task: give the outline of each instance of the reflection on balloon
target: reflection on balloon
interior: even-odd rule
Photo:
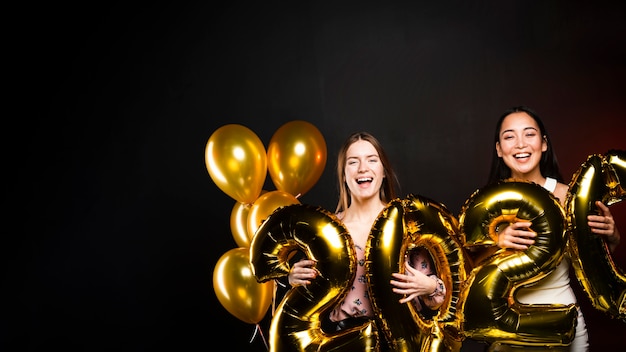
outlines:
[[[274,285],[273,281],[263,283],[259,283],[254,276],[249,260],[249,248],[232,248],[222,255],[215,266],[213,274],[213,285],[215,293],[223,307],[234,316],[247,323],[256,324],[260,322],[266,314],[273,299]]]
[[[261,225],[254,236],[250,249],[250,261],[256,278],[261,282],[288,275],[290,269],[289,258],[295,252],[302,252],[309,258],[317,261],[318,277],[306,286],[298,286],[289,290],[277,308],[272,319],[270,330],[270,351],[329,351],[333,350],[378,351],[378,333],[373,321],[357,327],[338,332],[326,332],[321,327],[322,317],[327,317],[331,309],[345,297],[356,273],[356,256],[351,238],[342,223],[332,214],[322,208],[299,204],[294,204],[280,208],[270,215]]]
[[[247,222],[250,209],[252,206],[252,204],[236,202],[232,209],[230,219],[230,225],[231,233],[238,247],[244,247],[248,248],[250,245],[252,236],[249,236],[247,229]]]
[[[221,190],[234,199],[243,203],[253,203],[260,194],[267,175],[267,155],[263,144],[256,134],[247,127],[236,124],[228,124],[219,128],[210,136],[205,149],[205,163],[210,176],[213,181]]]
[[[314,186],[323,172],[326,163],[327,155],[326,143],[320,131],[311,123],[299,120],[295,120],[287,123],[280,127],[271,138],[267,151],[268,171],[273,182],[277,189],[297,196],[305,194]]]
[[[619,318],[626,322],[626,277],[613,261],[609,250],[601,237],[592,233],[587,222],[587,215],[597,211],[595,201],[601,201],[609,206],[626,199],[626,150],[612,150],[604,155],[591,154],[574,175],[570,185],[566,205],[572,230],[570,234],[570,244],[569,249],[575,273],[578,280],[595,308],[606,313],[613,318]]]
[[[277,191],[272,191],[262,194],[253,204],[250,209],[247,220],[247,231],[252,238],[263,221],[273,212],[277,209],[283,206],[295,204],[300,204],[299,200],[290,194],[282,191],[276,190]]]
[[[545,346],[563,346],[569,344],[573,338],[577,311],[574,304],[570,305],[523,305],[513,299],[517,287],[531,285],[552,272],[564,254],[566,242],[566,229],[565,212],[556,198],[549,192],[535,183],[511,180],[489,185],[475,192],[464,204],[459,220],[461,233],[467,247],[496,246],[499,226],[518,221],[526,220],[532,223],[530,229],[536,233],[535,244],[524,251],[517,251],[501,249],[494,251],[492,255],[481,260],[466,280],[457,309],[462,326],[463,334],[469,338],[512,345]]]

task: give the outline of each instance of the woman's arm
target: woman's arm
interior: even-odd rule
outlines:
[[[405,267],[408,274],[392,273],[394,280],[389,281],[393,287],[394,285],[393,292],[405,296],[398,301],[401,303],[405,303],[415,299],[420,296],[424,297],[428,297],[429,295],[437,293],[438,287],[437,281],[411,266],[407,263],[405,263]],[[445,296],[445,290],[443,295]]]

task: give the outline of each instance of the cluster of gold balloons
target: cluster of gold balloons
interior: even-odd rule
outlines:
[[[286,295],[274,313],[270,330],[270,351],[324,351],[337,350],[382,351],[459,351],[465,338],[484,341],[497,346],[538,347],[550,350],[568,345],[574,337],[577,311],[575,305],[543,304],[528,305],[517,302],[514,297],[516,289],[532,285],[553,271],[566,252],[572,258],[576,274],[596,308],[626,322],[626,277],[614,264],[603,240],[589,231],[585,216],[595,210],[595,201],[600,200],[609,205],[626,199],[626,151],[613,150],[604,155],[592,155],[581,167],[571,182],[565,208],[546,189],[532,182],[507,180],[478,189],[464,204],[458,220],[441,204],[424,197],[411,195],[404,199],[393,199],[378,217],[371,229],[366,250],[366,264],[370,294],[375,312],[374,320],[341,332],[324,331],[321,325],[324,316],[347,294],[355,275],[355,255],[350,237],[341,221],[324,209],[300,204],[292,204],[276,210],[257,229],[250,247],[250,263],[258,282],[268,282],[288,274],[290,254],[298,249],[317,262],[318,277],[310,285],[293,288]],[[400,304],[389,283],[390,273],[403,271],[407,253],[417,246],[427,248],[434,260],[436,269],[448,288],[445,302],[432,319],[426,319],[409,303]],[[519,220],[531,221],[530,229],[537,234],[536,242],[523,252],[498,248],[496,229],[499,225]]]
[[[253,237],[258,228],[267,217],[278,208],[293,204],[300,204],[298,198],[310,190],[318,180],[324,170],[327,157],[326,143],[320,131],[311,123],[300,120],[294,120],[283,125],[275,131],[266,149],[260,138],[248,127],[238,124],[227,124],[214,131],[209,138],[205,150],[205,163],[209,174],[214,183],[226,194],[236,201],[231,211],[230,224],[231,234],[238,247],[229,250],[220,257],[213,271],[213,288],[222,306],[230,313],[246,323],[258,324],[266,314],[274,298],[275,287],[272,281],[260,283],[256,279],[250,265],[249,249]],[[268,172],[276,190],[268,191],[263,189]]]

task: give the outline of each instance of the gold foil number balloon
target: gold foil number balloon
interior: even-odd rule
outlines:
[[[333,215],[322,208],[299,204],[294,204],[277,209],[259,227],[252,241],[250,249],[250,260],[255,276],[259,282],[263,282],[288,275],[290,268],[289,259],[294,252],[302,252],[309,258],[317,261],[318,277],[312,280],[311,285],[295,287],[289,290],[274,312],[271,323],[269,341],[271,351],[378,351],[378,333],[373,322],[339,332],[327,332],[322,329],[321,322],[334,306],[345,297],[354,279],[356,272],[356,256],[351,238],[342,223]]]
[[[267,155],[263,144],[256,134],[246,127],[238,124],[228,124],[219,128],[210,136],[205,148],[205,164],[211,178],[218,187],[229,196],[242,203],[253,203],[261,193],[267,174]]]
[[[503,181],[485,187],[475,192],[464,204],[459,219],[464,244],[471,252],[473,247],[496,247],[499,226],[518,221],[525,220],[532,223],[530,229],[536,233],[535,243],[523,251],[501,249],[493,251],[491,255],[479,260],[467,279],[461,294],[458,309],[463,334],[468,338],[514,345],[543,346],[562,346],[570,343],[573,337],[577,311],[574,305],[525,305],[514,300],[517,287],[531,285],[554,270],[565,252],[566,240],[566,228],[565,213],[558,201],[544,188],[534,183],[519,181]]]
[[[455,310],[461,283],[465,280],[463,258],[460,245],[453,237],[458,229],[458,221],[444,206],[425,197],[410,195],[406,200],[393,200],[377,219],[371,231],[366,257],[366,267],[368,271],[371,296],[377,315],[377,320],[391,349],[395,351],[459,351],[460,345]],[[392,286],[389,282],[392,272],[404,272],[407,253],[418,246],[427,249],[433,259],[437,274],[444,282],[447,289],[445,301],[432,319],[422,316],[415,308],[412,302],[399,303],[400,296],[392,291]],[[450,334],[445,333],[449,328]]]
[[[297,197],[306,193],[314,186],[323,172],[326,163],[327,155],[326,143],[320,131],[311,123],[299,120],[295,120],[282,125],[273,135],[267,148],[268,171],[273,182],[277,189],[291,194]]]
[[[569,248],[577,278],[595,308],[608,314],[614,318],[619,318],[626,322],[626,277],[613,261],[611,255],[602,238],[592,233],[587,223],[587,215],[597,210],[595,201],[601,201],[609,206],[626,199],[626,150],[613,150],[604,155],[590,155],[573,176],[566,201],[566,207],[572,228]]]

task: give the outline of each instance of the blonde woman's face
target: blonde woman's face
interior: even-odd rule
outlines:
[[[366,199],[374,196],[378,197],[384,178],[384,168],[377,151],[371,143],[363,140],[359,140],[352,144],[348,149],[346,155],[346,162],[344,172],[347,185],[353,197],[357,198]]]

